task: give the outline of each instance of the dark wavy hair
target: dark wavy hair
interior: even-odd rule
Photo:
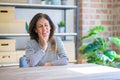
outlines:
[[[50,31],[49,40],[53,37],[55,30],[55,26],[51,19],[50,18],[47,14],[39,13],[37,13],[32,19],[29,25],[29,29],[30,39],[33,39],[37,41],[38,43],[38,34],[35,32],[36,24],[37,23],[39,19],[43,18],[47,19],[50,25],[51,29]]]

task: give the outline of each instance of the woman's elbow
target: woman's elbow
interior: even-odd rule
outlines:
[[[65,60],[64,58],[64,62],[63,65],[67,65],[69,63],[69,59],[67,57]]]
[[[35,65],[35,61],[29,59],[29,61],[27,61],[27,62],[30,68],[31,67],[35,67],[36,63]]]

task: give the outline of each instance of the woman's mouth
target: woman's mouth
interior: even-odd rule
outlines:
[[[44,37],[47,37],[49,34],[48,30],[47,32],[44,32],[42,33]]]

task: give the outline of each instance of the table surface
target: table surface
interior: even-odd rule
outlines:
[[[39,67],[35,67],[21,68],[0,68],[0,80],[120,80],[120,69],[118,68],[116,68],[104,66],[93,64],[68,64],[70,65],[62,66],[56,66],[42,67],[44,66]]]

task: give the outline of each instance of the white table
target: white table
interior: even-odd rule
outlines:
[[[95,64],[69,64],[71,65],[63,66],[59,66],[43,67],[37,67],[21,68],[0,68],[0,80],[120,80],[120,69],[111,67],[97,65]]]

